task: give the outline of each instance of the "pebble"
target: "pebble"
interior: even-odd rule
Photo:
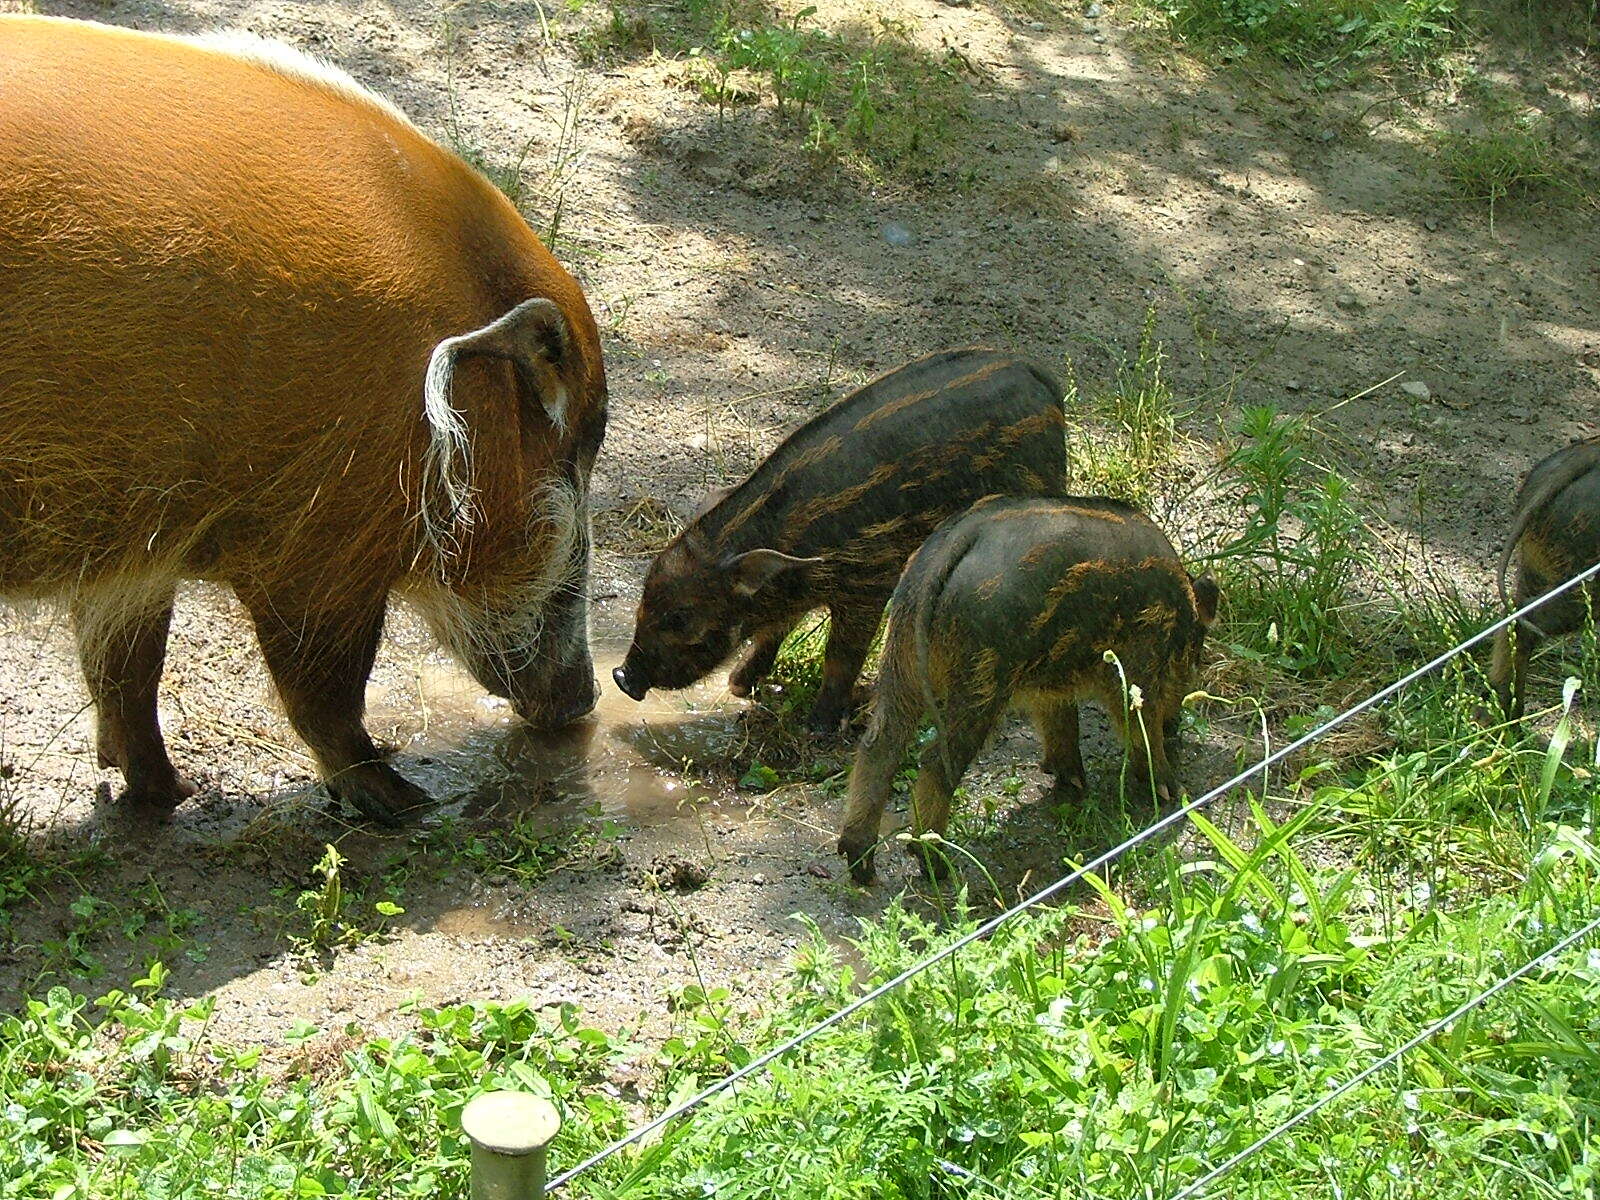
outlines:
[[[1092,36],[1091,40],[1097,44],[1103,44],[1107,40],[1105,35],[1102,32],[1096,31]]]
[[[1402,392],[1420,401],[1428,401],[1431,397],[1431,391],[1425,383],[1414,379],[1401,384]]]
[[[1339,295],[1336,300],[1337,307],[1348,311],[1358,311],[1363,307],[1362,303],[1356,295],[1347,292]]]
[[[1300,380],[1296,379],[1287,382],[1285,386],[1288,391],[1293,392],[1298,392],[1302,390],[1303,385]]]
[[[1103,13],[1103,6],[1096,0],[1093,0],[1084,7],[1083,11],[1085,16],[1091,19],[1099,18]]]
[[[1046,32],[1047,26],[1043,21],[1030,21],[1027,27],[1036,32]]]
[[[910,245],[916,239],[913,231],[907,226],[899,222],[892,221],[883,226],[882,235],[884,240],[893,246],[902,247]]]

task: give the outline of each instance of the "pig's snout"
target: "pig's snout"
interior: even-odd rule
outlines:
[[[636,668],[630,669],[628,664],[625,662],[613,670],[612,677],[618,688],[625,694],[636,701],[642,701],[648,693],[650,686],[649,680]]]

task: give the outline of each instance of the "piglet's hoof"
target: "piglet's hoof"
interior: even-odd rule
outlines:
[[[326,781],[329,791],[336,797],[351,804],[367,819],[389,827],[397,827],[416,817],[431,804],[431,798],[423,789],[407,780],[386,763],[372,762],[351,767]]]
[[[807,722],[807,727],[811,736],[819,740],[827,740],[839,736],[844,730],[846,723],[846,713],[837,709],[829,708],[814,710]]]
[[[908,850],[917,861],[924,879],[933,883],[945,883],[954,877],[954,868],[949,856],[945,851],[942,843],[913,838],[908,845]]]
[[[874,847],[872,843],[846,837],[840,837],[838,844],[838,853],[846,859],[852,879],[858,884],[864,886],[869,884],[875,879]]]

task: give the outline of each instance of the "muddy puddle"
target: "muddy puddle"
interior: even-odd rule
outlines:
[[[522,724],[505,701],[486,694],[467,672],[449,660],[429,658],[401,685],[375,688],[368,701],[372,727],[386,731],[401,755],[403,768],[442,800],[440,814],[475,819],[510,818],[536,804],[553,815],[575,811],[636,827],[657,826],[694,815],[740,817],[747,809],[726,785],[699,782],[696,765],[722,763],[736,751],[740,738],[739,705],[730,703],[719,673],[698,686],[672,693],[653,692],[642,702],[634,702],[609,685],[610,670],[622,661],[625,646],[596,647],[596,673],[605,682],[597,709],[572,727],[551,733],[535,733]]]

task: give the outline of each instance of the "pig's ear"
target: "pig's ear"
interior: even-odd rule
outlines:
[[[1199,618],[1204,625],[1209,626],[1215,621],[1221,598],[1220,588],[1213,577],[1208,573],[1193,581],[1193,587]]]
[[[742,596],[752,596],[774,580],[787,573],[822,564],[824,559],[795,557],[776,550],[763,548],[750,551],[724,560],[722,566],[734,591]]]

